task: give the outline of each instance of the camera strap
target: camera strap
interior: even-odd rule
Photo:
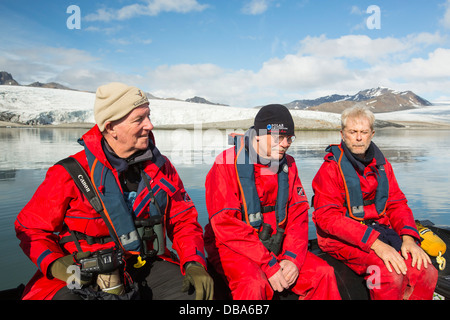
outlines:
[[[99,198],[89,177],[84,169],[77,160],[72,157],[68,157],[56,163],[63,166],[71,176],[77,186],[80,190],[86,197],[92,206],[101,216],[108,228],[110,234],[115,243],[120,243],[118,239],[116,239],[114,230],[108,221],[104,213],[100,198]],[[69,231],[78,250],[82,252],[80,244],[76,235],[73,231],[69,229]]]

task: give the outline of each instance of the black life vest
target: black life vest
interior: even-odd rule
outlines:
[[[284,161],[278,169],[278,188],[276,206],[262,207],[260,201],[255,184],[254,167],[249,154],[248,147],[248,134],[244,135],[233,135],[233,142],[235,146],[236,157],[235,158],[235,164],[242,201],[242,210],[243,220],[258,231],[263,223],[263,212],[275,211],[278,227],[282,226],[286,220],[287,216],[287,205],[289,194],[289,188],[288,165]]]
[[[365,214],[364,206],[374,205],[379,217],[383,216],[385,213],[389,192],[389,184],[384,166],[385,162],[385,159],[381,152],[374,144],[376,150],[375,154],[377,171],[377,178],[378,184],[375,197],[373,200],[364,200],[361,188],[360,179],[355,168],[347,157],[341,145],[330,145],[325,151],[330,152],[335,156],[333,158],[337,163],[344,182],[346,200],[344,204],[347,208],[347,212],[346,215],[359,221],[364,220]]]

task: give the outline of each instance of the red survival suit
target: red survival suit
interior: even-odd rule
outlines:
[[[24,252],[39,269],[25,288],[23,299],[51,299],[57,291],[67,284],[49,276],[49,265],[57,259],[77,251],[74,241],[66,242],[61,246],[59,242],[62,238],[66,239],[70,234],[68,229],[96,238],[106,237],[110,236],[107,226],[101,216],[96,212],[76,185],[66,169],[59,165],[53,165],[48,171],[45,179],[39,187],[32,198],[19,214],[15,222],[16,233],[20,241],[20,245]],[[153,159],[143,163],[144,172],[149,176],[150,184],[158,200],[158,193],[168,200],[163,204],[164,224],[167,234],[171,240],[180,260],[181,271],[184,275],[183,265],[188,261],[196,261],[206,267],[202,229],[197,220],[197,211],[185,190],[178,174],[168,159],[160,154],[156,147],[151,143]],[[102,147],[102,135],[96,125],[81,138],[86,149],[72,156],[82,165],[86,172],[90,173],[87,157],[87,153],[91,154],[104,168],[101,172],[111,170],[114,183],[121,189],[117,171],[108,161]],[[150,203],[148,188],[140,188],[133,209],[134,214],[144,218],[148,216]],[[82,250],[93,252],[114,246],[115,242],[88,244],[87,240],[79,240]],[[129,257],[140,253],[125,250],[125,256]],[[104,185],[97,186],[100,193],[107,192]]]
[[[297,168],[294,159],[286,154],[286,164],[288,168],[288,181],[289,185],[285,219],[278,226],[285,230],[281,250],[277,256],[266,248],[259,238],[257,229],[250,225],[241,210],[243,206],[243,197],[240,189],[235,162],[237,158],[235,148],[230,148],[219,155],[206,178],[206,203],[209,216],[209,223],[205,228],[205,247],[208,254],[208,259],[214,267],[216,271],[224,277],[231,291],[232,298],[236,300],[255,299],[271,299],[274,293],[267,279],[276,273],[280,268],[279,261],[286,259],[292,261],[299,268],[299,277],[290,290],[304,299],[340,299],[333,268],[319,258],[308,251],[308,213],[309,205],[299,178]],[[277,174],[272,173],[267,166],[260,164],[253,164],[250,168],[254,173],[254,180],[261,207],[275,206],[277,201],[278,180]],[[275,211],[273,210],[262,214],[264,223],[270,224],[275,235],[277,227]],[[248,203],[252,199],[245,199]]]
[[[370,248],[376,239],[381,237],[375,226],[380,226],[394,230],[401,246],[401,240],[399,236],[408,235],[420,241],[420,237],[416,228],[412,212],[407,203],[407,199],[399,187],[393,172],[392,166],[385,158],[376,145],[372,142],[369,148],[373,155],[372,161],[364,165],[353,157],[344,143],[328,147],[324,162],[313,180],[314,202],[313,220],[316,226],[319,246],[324,251],[336,258],[343,261],[358,274],[366,274],[368,266],[378,266],[381,274],[380,285],[370,290],[371,298],[375,299],[394,300],[406,298],[415,299],[431,299],[437,280],[437,271],[430,263],[427,270],[423,266],[421,272],[410,266],[411,257],[407,260],[408,272],[407,276],[399,275],[394,271],[389,272],[382,261]],[[362,193],[364,202],[364,211],[360,217],[355,213],[355,209],[349,206],[349,196],[354,190],[348,186],[350,178],[344,179],[345,163],[350,166],[359,181],[357,192]],[[385,199],[375,201],[377,193],[386,193]],[[379,188],[379,183],[383,178],[387,183],[383,188]]]

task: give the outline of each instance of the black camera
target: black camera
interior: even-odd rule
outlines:
[[[81,272],[88,273],[93,273],[100,274],[109,273],[115,270],[123,264],[122,255],[122,251],[115,248],[110,248],[108,249],[102,250],[94,252],[94,254],[87,258],[82,258],[79,262],[81,266]]]
[[[259,236],[260,240],[265,241],[270,239],[272,235],[272,228],[270,224],[264,223],[262,224],[262,228],[259,234]]]
[[[272,236],[273,231],[272,227],[268,224],[264,223],[263,222],[262,229],[259,234],[259,237],[261,241],[268,250],[276,255],[280,253],[285,230],[278,227],[277,228],[277,232],[273,235]]]

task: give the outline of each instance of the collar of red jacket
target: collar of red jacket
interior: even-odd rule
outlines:
[[[386,161],[384,156],[380,150],[373,141],[372,141],[367,151],[366,152],[366,156],[364,160],[360,159],[361,158],[355,156],[347,147],[344,142],[341,142],[341,146],[344,151],[344,153],[347,158],[352,164],[355,169],[363,176],[366,166],[376,166],[385,165]]]

